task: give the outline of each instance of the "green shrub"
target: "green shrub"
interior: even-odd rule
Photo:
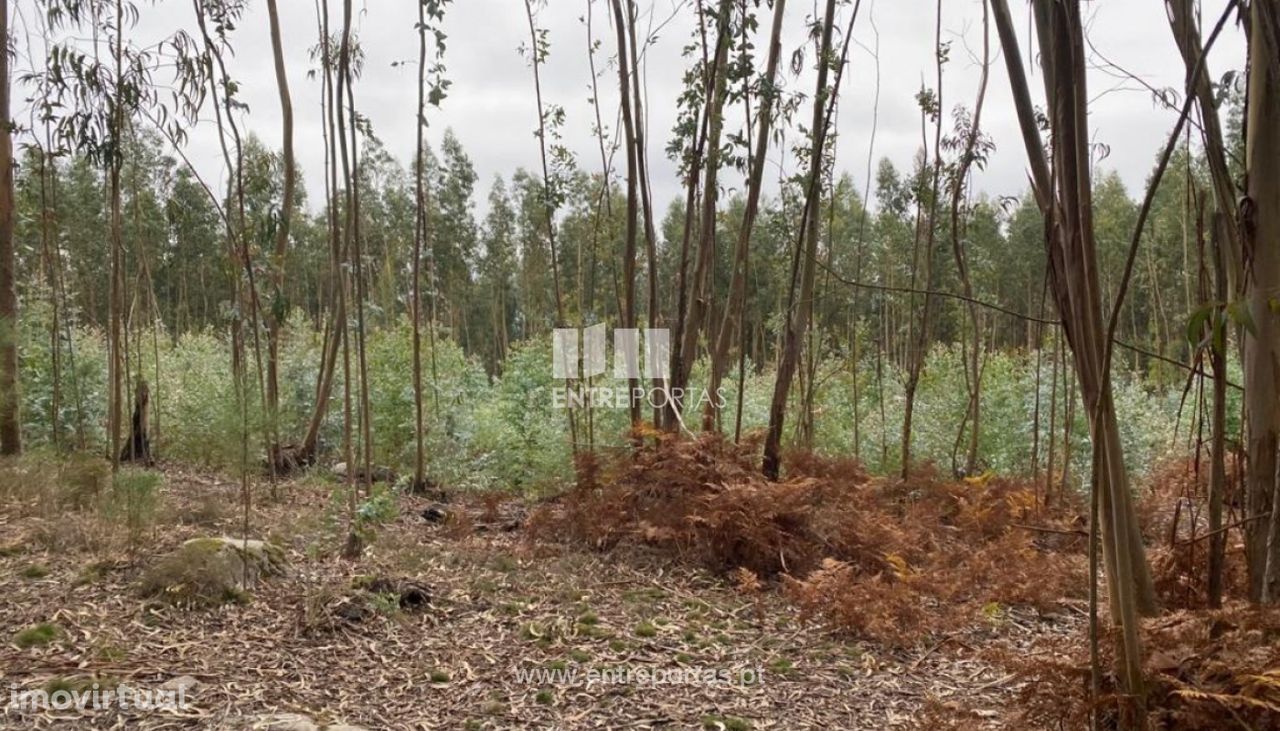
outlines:
[[[160,499],[160,489],[163,483],[163,477],[159,472],[123,467],[113,478],[109,499],[104,507],[104,517],[115,524],[124,528],[130,546],[136,547],[145,533],[154,523]]]
[[[552,377],[549,335],[513,344],[499,374],[489,378],[476,357],[467,356],[447,332],[437,332],[433,343],[424,342],[423,366],[428,477],[437,484],[460,490],[497,488],[529,493],[558,489],[573,479],[568,414],[552,405],[551,392],[565,384]],[[252,356],[242,405],[230,369],[230,348],[225,330],[187,333],[177,338],[158,332],[158,355],[145,348],[141,375],[152,384],[154,449],[167,458],[236,472],[247,461],[251,471],[263,467],[263,433],[274,428],[284,443],[299,441],[311,415],[323,342],[306,312],[295,311],[281,331],[279,420],[270,425],[264,413]],[[872,473],[893,473],[899,468],[904,374],[891,357],[880,358],[865,340],[855,360],[848,352],[829,351],[815,364],[816,410],[812,448],[826,454],[857,454]],[[1040,353],[1013,350],[984,354],[979,455],[987,468],[1016,475],[1031,471],[1032,444],[1038,441],[1040,468],[1044,466],[1050,432],[1052,342]],[[406,318],[383,312],[368,333],[367,353],[374,462],[404,474],[412,471],[415,450],[411,328]],[[1186,442],[1174,439],[1183,382],[1180,374],[1131,372],[1129,359],[1116,358],[1115,397],[1128,465],[1138,472]],[[960,347],[940,344],[931,348],[918,387],[912,457],[949,470],[968,401]],[[63,383],[58,409],[61,445],[77,444],[82,431],[87,454],[105,454],[105,347],[101,332],[77,326],[63,355]],[[51,442],[52,382],[47,305],[35,302],[24,311],[22,331],[24,427],[28,443],[37,449]],[[102,460],[87,458],[75,467],[59,467],[65,480],[41,479],[51,487],[49,509],[93,504],[107,487]],[[629,420],[625,407],[576,413],[580,441],[607,450],[625,447]],[[766,426],[774,379],[771,367],[747,363],[742,398],[742,430],[746,434]],[[339,369],[321,431],[321,465],[336,463],[342,438],[342,383]],[[1075,394],[1071,470],[1078,483],[1088,473],[1088,420]],[[731,368],[724,383],[723,430],[732,434],[738,403],[737,368]],[[797,388],[787,414],[786,438],[794,441],[802,404]],[[694,363],[690,385],[705,386],[707,363]],[[1229,430],[1238,430],[1239,394],[1232,391]],[[1067,379],[1059,372],[1056,411],[1061,421]],[[595,382],[603,388],[625,388],[608,374]],[[0,492],[13,492],[12,480],[0,480]],[[689,414],[685,421],[696,430],[699,415]],[[1239,362],[1228,364],[1238,382]],[[140,341],[151,344],[151,333],[144,332]],[[1033,416],[1039,403],[1039,434]]]

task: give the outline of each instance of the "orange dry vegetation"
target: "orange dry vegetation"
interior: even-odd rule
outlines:
[[[1248,605],[1241,532],[1238,527],[1227,532],[1224,574],[1224,609],[1207,609],[1207,465],[1182,458],[1156,467],[1141,487],[1139,510],[1162,613],[1143,622],[1142,633],[1151,728],[1214,731],[1225,728],[1280,729],[1280,611]],[[1088,722],[1089,654],[1087,636],[1066,636],[1051,647],[1041,647],[1035,658],[1009,655],[994,657],[1029,681],[1020,705],[1022,722],[1031,727],[1083,728]],[[1123,700],[1115,694],[1115,681],[1104,669],[1111,667],[1115,636],[1107,628],[1105,606],[1102,616],[1100,706],[1104,729],[1116,718]],[[1240,521],[1238,461],[1229,463],[1224,525],[1236,525]]]
[[[604,465],[583,465],[579,485],[535,518],[532,525],[542,534],[607,549],[625,542],[649,545],[721,572],[744,572],[780,584],[807,614],[889,644],[917,642],[923,634],[969,625],[1000,604],[1047,605],[1061,598],[1084,596],[1086,542],[1073,513],[1046,514],[1038,507],[1032,484],[996,477],[949,482],[927,468],[908,480],[869,477],[856,461],[801,453],[789,455],[783,481],[765,481],[758,468],[758,441],[736,445],[715,434],[685,440],[649,433],[650,444]]]
[[[1158,595],[1163,606],[1184,609],[1207,608],[1208,549],[1208,493],[1209,466],[1206,458],[1197,469],[1194,459],[1174,459],[1158,466],[1144,482],[1138,506]],[[1248,595],[1242,529],[1238,527],[1226,532],[1226,562],[1224,566],[1224,596],[1243,598]],[[1239,460],[1228,461],[1223,524],[1227,526],[1238,526],[1244,518]]]
[[[929,636],[970,627],[1003,605],[1046,607],[1065,599],[1080,605],[1088,586],[1085,506],[1076,501],[1049,511],[1038,505],[1032,483],[992,476],[952,481],[924,468],[909,480],[870,477],[855,461],[798,453],[787,456],[784,480],[772,484],[759,474],[757,439],[736,445],[715,434],[680,440],[651,430],[638,435],[646,445],[602,464],[584,458],[576,487],[533,514],[529,526],[536,536],[580,543],[602,551],[626,544],[646,545],[723,573],[752,592],[767,582],[787,593],[808,616],[889,645],[915,645]],[[1173,729],[1280,728],[1280,614],[1248,608],[1239,598],[1244,586],[1237,529],[1228,537],[1227,610],[1204,611],[1205,541],[1204,479],[1189,461],[1159,467],[1141,488],[1140,511],[1164,615],[1143,622],[1152,727]],[[1090,711],[1088,638],[1082,633],[1047,641],[1032,655],[990,648],[982,654],[1015,671],[1024,682],[1025,698],[1012,713],[1024,727],[1082,727]],[[1101,587],[1102,727],[1114,719],[1121,700],[1114,695],[1105,588]]]

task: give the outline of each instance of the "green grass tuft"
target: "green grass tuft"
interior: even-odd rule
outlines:
[[[55,625],[48,623],[41,623],[22,630],[15,635],[14,642],[18,647],[25,648],[46,645],[57,639],[62,633],[61,629]]]
[[[20,575],[24,578],[33,580],[46,577],[49,573],[49,568],[41,564],[29,564],[20,571]]]

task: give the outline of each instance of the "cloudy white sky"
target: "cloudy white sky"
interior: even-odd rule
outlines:
[[[538,168],[538,149],[532,131],[538,122],[531,70],[519,50],[529,39],[522,0],[453,0],[444,25],[449,38],[445,59],[453,85],[442,109],[431,111],[429,137],[435,147],[447,127],[453,129],[474,161],[479,178],[476,206],[480,209],[493,176],[507,176],[518,167]],[[881,86],[874,154],[907,166],[920,145],[919,113],[913,96],[923,82],[933,85],[933,0],[863,0],[839,105],[837,165],[862,183],[877,114],[873,100]],[[1091,79],[1093,136],[1111,149],[1101,166],[1119,171],[1133,195],[1141,187],[1177,113],[1157,105],[1143,85],[1103,68],[1109,61],[1157,88],[1182,88],[1182,66],[1159,0],[1095,0],[1086,3],[1089,40],[1096,51]],[[356,102],[390,150],[407,163],[413,151],[416,68],[417,45],[414,0],[357,0],[359,35],[367,56],[365,74],[356,85]],[[552,47],[543,75],[544,99],[566,109],[565,141],[585,168],[599,169],[599,155],[592,133],[585,17],[589,1],[594,2],[594,35],[604,43],[597,61],[608,127],[617,109],[616,72],[611,65],[612,34],[605,0],[548,0],[537,21],[549,30]],[[692,0],[639,0],[644,23],[660,27],[645,63],[652,180],[658,207],[679,195],[679,182],[663,151],[672,127],[685,61],[680,55],[693,27]],[[313,0],[280,0],[286,57],[297,121],[296,150],[315,206],[322,184],[323,151],[318,120],[319,83],[308,77],[316,24]],[[249,9],[233,38],[237,54],[229,69],[241,82],[249,112],[245,125],[272,147],[280,144],[279,110],[272,69],[265,0],[249,0]],[[993,63],[984,126],[998,148],[976,185],[991,195],[1013,195],[1025,188],[1025,158],[993,29]],[[944,0],[943,36],[953,44],[944,82],[944,106],[972,105],[977,86],[982,40],[982,0]],[[141,1],[141,21],[133,33],[140,44],[195,25],[189,0]],[[1244,42],[1234,24],[1225,31],[1209,57],[1214,77],[1243,65]],[[193,133],[189,154],[208,178],[225,176],[210,125]],[[821,10],[814,0],[789,0],[784,43],[787,54],[802,44],[809,19]],[[1203,0],[1204,25],[1214,25],[1227,0]],[[1016,23],[1028,41],[1025,3],[1012,0]],[[788,81],[790,88],[810,93],[812,83],[807,75]],[[772,178],[787,161],[776,146],[771,152]],[[768,9],[762,9],[760,26],[768,28]],[[879,47],[879,69],[871,50]]]

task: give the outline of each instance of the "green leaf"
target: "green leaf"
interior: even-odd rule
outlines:
[[[1204,328],[1205,324],[1216,309],[1216,304],[1211,303],[1203,306],[1198,309],[1191,314],[1187,323],[1186,336],[1188,342],[1194,347],[1198,347],[1202,342],[1204,338]]]

